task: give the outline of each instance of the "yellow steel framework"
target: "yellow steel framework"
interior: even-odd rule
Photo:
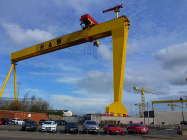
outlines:
[[[15,99],[17,102],[16,81],[16,67],[15,67],[17,62],[37,56],[55,51],[73,46],[80,44],[85,43],[85,38],[89,38],[93,40],[95,40],[103,38],[110,36],[112,36],[113,44],[113,74],[114,80],[113,78],[114,90],[114,102],[108,106],[106,108],[106,112],[109,113],[114,113],[116,117],[117,116],[123,116],[123,114],[127,114],[127,110],[122,103],[122,98],[123,84],[124,76],[125,60],[126,54],[127,40],[130,22],[128,18],[125,16],[123,16],[118,18],[89,28],[68,34],[68,35],[63,36],[44,42],[30,47],[11,54],[11,59],[14,66],[14,70],[15,90]],[[2,88],[0,98],[1,98],[4,88],[5,87]],[[7,78],[4,85],[6,85],[6,83],[8,79]],[[9,73],[8,76],[9,77]]]
[[[142,114],[141,107],[142,107],[142,103],[137,103],[139,104],[134,104],[134,105],[139,107],[139,115],[141,118]],[[145,106],[147,106],[146,104]]]
[[[168,104],[168,106],[171,106],[171,111],[174,111],[174,107],[180,107],[178,108],[182,107],[176,104],[171,103],[173,104]]]
[[[187,104],[187,100],[166,100],[164,101],[152,101],[152,109],[154,112],[154,108],[153,104],[164,103],[182,103],[186,102]]]
[[[144,92],[153,94],[158,95],[157,93],[154,93],[144,89],[145,88],[139,89],[137,88],[139,87],[133,87],[134,90],[141,91],[141,101],[142,107],[142,111],[140,115],[140,117],[142,117],[144,112],[145,112],[145,105],[146,107],[145,103],[145,99]]]

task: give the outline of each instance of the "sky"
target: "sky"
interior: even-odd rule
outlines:
[[[82,15],[89,14],[99,23],[115,19],[115,12],[102,13],[102,11],[118,5],[123,4],[124,8],[120,9],[119,17],[125,15],[130,19],[129,33],[127,42],[127,46],[122,103],[127,108],[128,114],[131,114],[131,104],[132,106],[132,111],[134,115],[138,113],[138,107],[133,105],[141,102],[140,92],[133,90],[133,87],[144,88],[159,95],[145,93],[145,102],[151,103],[151,101],[164,100],[177,100],[181,97],[187,96],[187,22],[187,0],[182,0],[178,1],[172,0],[167,1],[159,0],[101,0],[31,0],[27,1],[23,0],[0,0],[0,88],[2,87],[11,65],[10,54],[20,50],[82,29],[80,25],[80,18]],[[113,62],[112,37],[108,37],[99,40],[100,44],[98,48],[94,47],[92,43],[87,43],[21,61],[17,63],[17,81],[19,90],[18,97],[20,100],[26,93],[30,97],[34,95],[47,101],[52,105],[53,109],[70,109],[74,114],[95,113],[104,113],[106,106],[113,102]],[[14,99],[14,78],[12,72],[3,94],[2,98],[8,97]],[[154,106],[156,110],[171,110],[166,104],[159,104]],[[176,107],[176,110],[182,110]]]

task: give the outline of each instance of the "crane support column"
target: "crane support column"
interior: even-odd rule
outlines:
[[[14,65],[14,90],[15,98],[15,102],[17,102],[17,93],[16,80],[16,63],[12,64]]]
[[[123,88],[124,74],[125,64],[126,52],[127,44],[128,30],[128,26],[124,26],[123,28],[119,28],[114,30],[112,30],[113,50],[113,72],[114,78],[113,76],[114,92],[114,102],[108,106],[106,108],[106,112],[109,113],[114,113],[114,116],[122,116],[127,114],[127,110],[122,103],[122,96]]]
[[[0,99],[2,95],[5,87],[9,78],[10,75],[13,67],[15,65],[13,64],[12,64],[7,76],[5,80],[5,82],[0,93]]]

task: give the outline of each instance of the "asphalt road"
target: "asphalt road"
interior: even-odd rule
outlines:
[[[80,124],[79,129],[80,130],[79,134],[68,134],[64,133],[64,125],[58,126],[58,129],[56,133],[49,133],[37,131],[38,132],[33,132],[21,131],[21,126],[15,125],[0,125],[0,140],[23,140],[27,139],[32,140],[38,140],[49,139],[56,140],[60,139],[65,140],[93,140],[91,139],[96,140],[94,139],[101,140],[115,140],[122,140],[126,139],[130,140],[139,139],[155,139],[153,140],[162,139],[176,139],[187,140],[187,136],[182,136],[176,135],[176,130],[164,129],[150,129],[150,133],[146,135],[130,134],[126,134],[126,128],[123,128],[124,132],[123,135],[108,135],[103,133],[103,129],[101,128],[99,134],[84,134],[82,131],[82,127]],[[41,127],[42,126],[39,126],[39,131]]]
[[[10,131],[0,131],[0,139],[3,140],[27,140],[25,139],[34,140],[45,140],[43,139],[52,140],[60,140],[58,139],[65,140],[115,140],[122,140],[126,139],[130,140],[149,139],[157,140],[161,139],[182,140],[186,140],[187,138],[187,136],[169,136],[157,135],[153,136],[145,135],[123,135],[119,136],[113,135],[92,135],[88,134],[84,135],[81,134],[71,135],[53,134],[49,133],[28,132]]]

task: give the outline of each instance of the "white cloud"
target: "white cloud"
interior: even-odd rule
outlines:
[[[36,75],[40,75],[53,76],[67,76],[67,74],[65,73],[56,73],[42,72],[30,72],[30,74]]]
[[[107,93],[111,93],[113,90],[113,75],[110,73],[105,73],[98,71],[89,71],[88,73],[87,71],[86,77],[78,81],[76,85],[78,88],[83,89],[90,93],[96,94]]]
[[[37,89],[25,88],[24,90],[28,92],[41,93],[42,91]]]
[[[16,43],[19,44],[23,43],[28,42],[34,41],[41,42],[52,39],[53,38],[55,37],[50,33],[49,32],[38,29],[25,29],[20,26],[21,25],[10,23],[3,23],[2,25],[6,30],[11,39]]]
[[[84,113],[86,112],[88,113],[97,111],[101,110],[100,111],[104,112],[105,107],[109,104],[110,101],[108,99],[104,98],[100,98],[92,97],[88,98],[78,97],[74,97],[66,95],[51,95],[51,102],[52,104],[55,103],[55,105],[59,105],[55,107],[57,108],[66,109],[71,109],[69,110],[75,111],[75,112],[80,114],[81,112],[80,113],[81,109]]]
[[[187,42],[184,43],[175,45],[173,45],[168,47],[161,50],[156,54],[155,53],[154,58],[160,62],[163,68],[167,69],[168,70],[172,70],[176,71],[180,70],[181,72],[181,70],[185,72],[187,69]]]
[[[0,77],[6,78],[6,75],[0,74]]]
[[[71,0],[65,1],[59,0],[55,0],[55,5],[58,7],[67,6],[65,7],[69,6],[71,10],[76,11],[73,13],[79,14],[77,15],[87,14],[85,13],[90,13],[91,10],[89,9],[97,4],[102,3],[102,1],[98,0],[91,1],[87,0]]]
[[[138,51],[139,47],[138,49],[138,43],[136,42],[131,43],[133,44],[127,44],[127,54],[133,54]]]
[[[76,84],[77,82],[80,78],[76,77],[62,77],[58,78],[55,80],[56,82],[65,83],[72,84]]]
[[[183,43],[181,44],[173,45],[159,51],[154,56],[155,59],[159,61],[161,66],[167,71],[166,76],[170,84],[177,85],[184,85],[186,84],[187,70],[187,43]]]
[[[104,60],[113,60],[113,55],[112,50],[109,49],[112,48],[108,45],[103,44],[99,46],[101,47],[98,48],[98,52],[102,57]]]
[[[88,91],[84,90],[78,90],[76,91],[72,91],[72,93],[85,95],[89,93]]]

